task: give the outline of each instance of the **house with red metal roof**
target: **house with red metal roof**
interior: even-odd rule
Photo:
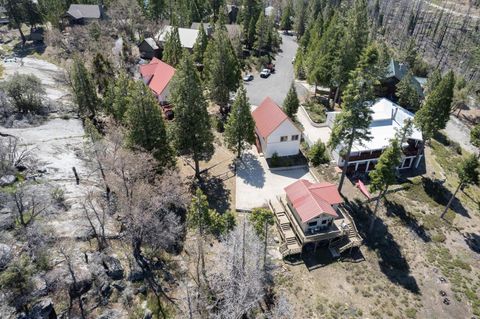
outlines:
[[[312,183],[307,180],[301,179],[286,187],[285,190],[287,202],[291,208],[294,216],[304,233],[312,233],[318,230],[325,230],[332,226],[333,220],[339,217],[337,211],[338,207],[343,201],[338,191],[336,186],[330,183]]]
[[[262,150],[258,150],[267,158],[271,158],[276,153],[279,157],[295,155],[299,154],[301,136],[301,132],[277,104],[268,96],[252,113],[252,116],[255,122],[255,129],[258,141],[258,147]]]
[[[282,239],[280,250],[283,257],[300,254],[307,245],[315,249],[319,246],[326,246],[334,257],[338,257],[344,251],[360,246],[363,240],[359,234],[354,221],[347,211],[343,206],[343,200],[335,184],[321,182],[313,183],[307,180],[301,179],[284,188],[285,194],[278,196],[274,199],[269,201],[269,206],[274,214],[279,233]]]
[[[176,70],[168,64],[154,57],[149,64],[141,65],[140,68],[140,73],[145,84],[148,85],[157,98],[160,103],[167,102],[169,97],[170,92],[169,87],[170,82],[174,75]]]

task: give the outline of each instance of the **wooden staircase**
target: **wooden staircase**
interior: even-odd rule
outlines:
[[[283,258],[292,255],[298,254],[302,252],[302,248],[298,241],[298,240],[293,231],[289,220],[285,213],[283,206],[279,202],[274,200],[275,202],[269,201],[269,206],[274,214],[276,221],[277,226],[283,242],[280,247],[279,250]]]
[[[345,209],[341,209],[343,214],[345,218],[344,218],[346,226],[346,235],[339,238],[335,240],[330,243],[329,248],[331,252],[334,257],[338,257],[343,252],[350,248],[362,246],[363,240],[359,234],[355,224],[352,218]]]

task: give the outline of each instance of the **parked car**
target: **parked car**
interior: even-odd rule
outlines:
[[[248,82],[253,80],[254,78],[255,77],[251,74],[248,74],[244,76],[243,79],[244,81]]]
[[[266,68],[262,70],[260,74],[260,77],[263,78],[268,78],[270,76],[271,72],[269,69]]]
[[[265,68],[270,70],[270,73],[275,73],[275,64],[271,63],[270,63],[266,65]]]

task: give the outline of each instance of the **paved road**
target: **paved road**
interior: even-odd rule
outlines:
[[[294,36],[288,36],[281,34],[282,39],[281,52],[277,54],[275,62],[276,66],[276,72],[266,79],[261,79],[258,74],[254,80],[245,84],[250,103],[254,105],[258,105],[269,95],[277,104],[282,105],[292,82],[294,80],[294,76],[292,60],[295,56],[298,45]],[[297,94],[304,96],[307,92],[303,86],[297,85]]]

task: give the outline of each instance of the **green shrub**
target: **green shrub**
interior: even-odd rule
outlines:
[[[42,106],[42,102],[46,94],[40,79],[35,75],[15,73],[9,80],[3,83],[3,87],[8,97],[19,113],[40,113]]]
[[[271,158],[270,159],[271,166],[276,167],[279,165],[279,157],[277,152],[276,152],[274,153],[273,153]]]
[[[328,156],[326,147],[324,143],[320,141],[319,141],[313,145],[310,149],[308,153],[308,157],[310,161],[314,166],[319,166],[317,165],[328,163],[329,161],[329,156]]]

